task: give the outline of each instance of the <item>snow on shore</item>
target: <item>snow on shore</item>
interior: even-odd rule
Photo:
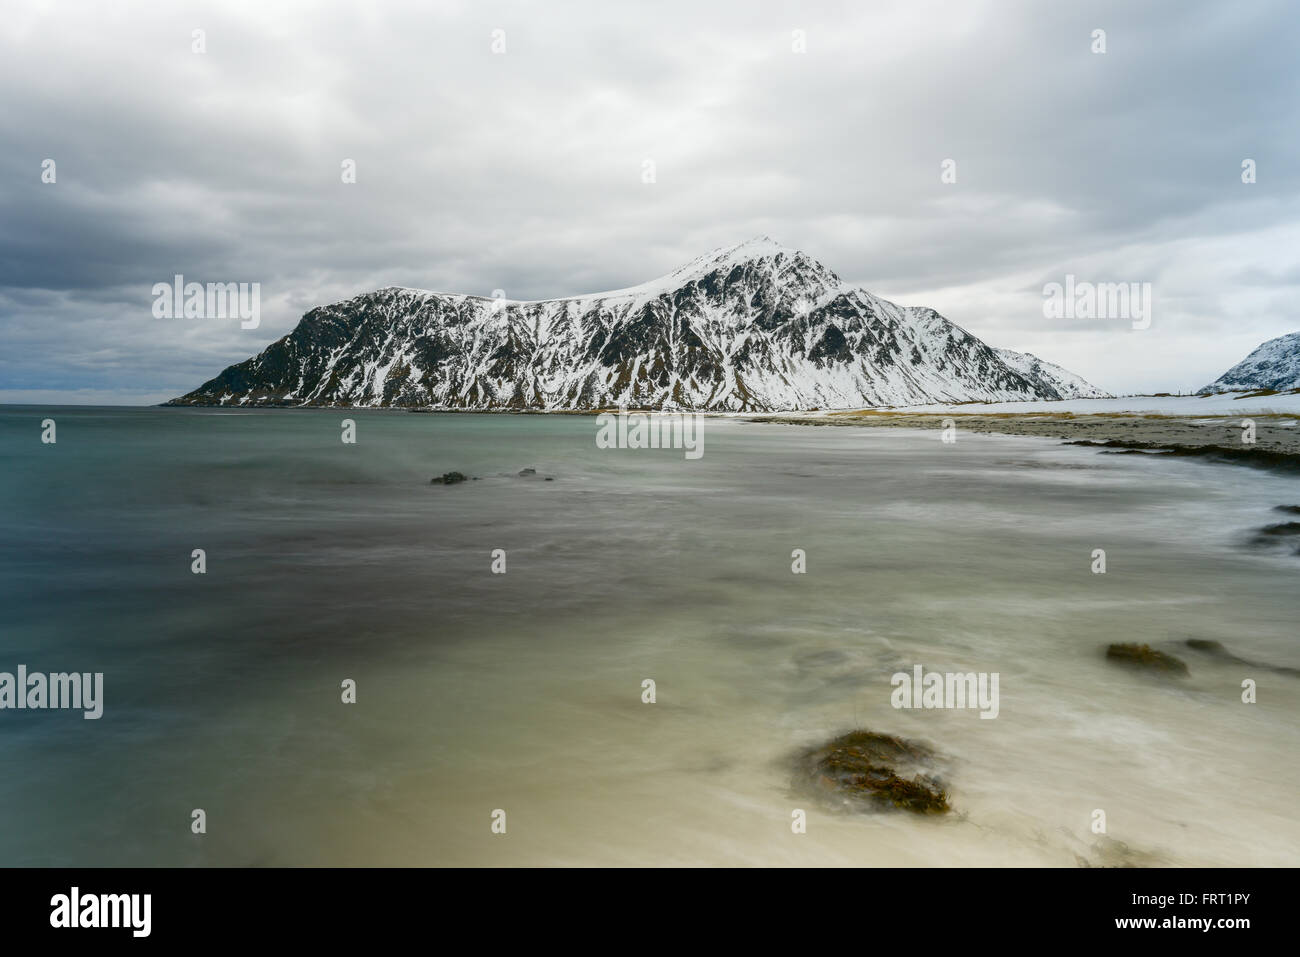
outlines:
[[[1142,395],[1091,399],[1044,400],[986,403],[938,404],[895,407],[879,411],[928,413],[989,414],[1007,413],[1034,414],[1072,413],[1077,415],[1096,414],[1153,414],[1175,416],[1202,416],[1283,415],[1300,415],[1300,391],[1268,395],[1234,392],[1206,395],[1171,396]]]

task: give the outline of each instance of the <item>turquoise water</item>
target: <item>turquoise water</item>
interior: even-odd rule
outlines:
[[[928,431],[778,426],[709,418],[701,460],[678,451],[597,449],[592,417],[1,406],[0,670],[104,672],[104,717],[94,722],[68,711],[0,711],[0,864],[1063,864],[1145,861],[1174,864],[1300,864],[1297,679],[1174,649],[1184,638],[1214,638],[1248,661],[1298,667],[1299,558],[1245,546],[1251,529],[1279,520],[1272,506],[1300,503],[1295,480],[1243,468],[1102,454],[1035,438],[963,435],[949,447]],[[943,820],[826,814],[789,786],[792,751],[857,725],[925,739],[948,756],[955,815]],[[893,710],[889,676],[919,662],[928,670],[999,672],[1001,712]],[[1173,649],[1193,670],[1183,682],[1160,682],[1104,662],[1107,642],[1138,640]],[[480,480],[432,487],[429,477],[456,469]],[[1259,681],[1259,703],[1240,703],[1242,677]],[[791,809],[809,810],[808,834],[791,834]],[[1108,573],[1090,573],[1092,549],[1107,549]],[[41,419],[57,420],[57,444],[41,444]],[[1096,808],[1107,811],[1107,839],[1089,831]],[[341,419],[357,421],[357,444],[340,442]],[[207,812],[207,834],[190,833],[192,809]],[[791,574],[793,548],[807,552],[807,574]],[[207,574],[190,573],[194,548],[206,550]],[[356,704],[340,702],[342,680],[357,682]],[[507,811],[507,833],[491,833],[493,810]],[[493,549],[506,550],[507,573],[492,574]],[[657,703],[641,703],[643,679],[656,681]]]

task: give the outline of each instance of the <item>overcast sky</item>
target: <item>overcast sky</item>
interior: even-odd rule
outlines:
[[[1209,382],[1265,339],[1300,329],[1300,68],[1300,7],[1290,0],[1127,2],[653,2],[320,3],[5,2],[0,37],[0,402],[156,402],[185,392],[288,332],[310,307],[388,284],[531,300],[616,288],[657,277],[711,248],[763,234],[813,255],[844,278],[903,305],[929,305],[993,345],[1034,352],[1114,392],[1193,390]],[[1155,307],[1149,330],[1122,320],[1045,319],[1042,286],[1070,275],[1093,282],[1151,282]],[[150,287],[179,273],[189,281],[261,283],[262,322],[155,319]],[[1257,183],[1242,183],[1242,160],[1256,161]],[[941,182],[943,160],[956,160],[956,183]],[[356,160],[356,183],[342,183],[343,160]],[[55,160],[55,183],[41,181],[44,160]],[[1106,53],[1093,53],[1095,29],[1105,30]],[[192,50],[201,28],[207,52]]]

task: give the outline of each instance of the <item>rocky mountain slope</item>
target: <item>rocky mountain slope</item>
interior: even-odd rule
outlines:
[[[521,302],[389,287],[309,311],[290,334],[170,404],[186,405],[266,405],[565,410],[618,407],[729,411],[809,410],[975,400],[1055,399],[1104,394],[1069,372],[1031,356],[990,347],[930,309],[901,307],[844,283],[829,269],[806,255],[764,237],[705,254],[659,280],[626,289],[564,299]]]
[[[1300,388],[1300,331],[1266,341],[1212,383],[1199,390],[1199,394],[1209,394],[1232,391],[1252,391],[1264,389],[1282,391]]]
[[[1007,365],[1038,385],[1044,394],[1055,392],[1062,398],[1108,398],[1109,394],[1092,385],[1082,378],[1058,365],[1042,360],[1031,354],[999,348],[995,350]]]

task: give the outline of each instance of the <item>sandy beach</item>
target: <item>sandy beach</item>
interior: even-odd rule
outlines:
[[[949,423],[958,431],[1044,437],[1106,446],[1113,450],[1202,456],[1270,467],[1300,467],[1300,394],[1293,392],[1275,395],[1179,396],[1141,396],[1124,399],[1077,400],[1051,403],[962,404],[901,409],[841,411],[750,417],[756,421],[825,426],[894,427],[943,430]],[[1254,427],[1253,442],[1244,440],[1250,422]]]

